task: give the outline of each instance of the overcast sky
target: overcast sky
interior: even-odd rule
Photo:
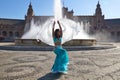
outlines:
[[[0,18],[7,18],[20,19],[24,19],[24,17],[27,12],[28,6],[30,2],[31,1],[32,3],[35,15],[53,15],[53,8],[54,0],[4,0],[0,0]],[[64,6],[69,8],[69,10],[74,10],[74,15],[93,15],[95,12],[96,6],[98,2],[98,0],[62,0],[62,4],[64,1]],[[120,18],[120,0],[99,0],[101,5],[102,11],[105,16],[105,18]]]

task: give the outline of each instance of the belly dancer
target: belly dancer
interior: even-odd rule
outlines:
[[[57,29],[54,31],[55,26],[56,22],[54,21],[52,30],[52,34],[55,47],[54,52],[56,55],[56,57],[53,65],[51,71],[52,69],[52,73],[60,73],[67,74],[68,69],[69,59],[67,51],[63,48],[61,43],[62,41],[62,36],[63,32],[62,34],[62,28],[59,21],[57,21],[58,25],[59,25],[59,29]]]

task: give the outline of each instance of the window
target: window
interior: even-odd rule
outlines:
[[[11,37],[13,36],[13,32],[11,30],[9,33],[10,38]]]
[[[19,32],[15,32],[15,36],[18,37],[19,37]]]
[[[3,31],[2,34],[3,36],[7,36],[7,32],[5,31]]]
[[[113,32],[111,32],[111,35],[114,36],[116,34]]]
[[[97,30],[97,27],[94,27],[94,30]]]
[[[98,20],[98,24],[99,23],[102,21]]]
[[[120,31],[118,31],[117,34],[117,36],[120,36]]]

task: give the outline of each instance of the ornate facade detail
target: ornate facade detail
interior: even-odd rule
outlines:
[[[97,7],[95,13],[95,22],[94,29],[97,30],[102,30],[104,27],[104,15],[102,15],[102,10],[98,1]]]
[[[30,29],[30,25],[33,15],[34,17],[34,13],[31,2],[29,5],[28,11],[27,9],[27,15],[25,15],[25,22],[27,27],[25,27],[24,32],[26,32]]]
[[[74,11],[72,10],[70,11],[69,12],[67,7],[63,7],[62,10],[64,19],[65,18],[73,19],[73,17]]]

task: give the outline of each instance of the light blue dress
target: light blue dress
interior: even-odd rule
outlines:
[[[53,65],[51,70],[53,71],[51,72],[61,72],[66,73],[68,69],[69,59],[67,51],[60,45],[59,45],[55,47],[54,52],[56,54],[56,58]],[[53,37],[55,38],[53,38],[54,42],[60,41],[61,43],[62,39],[63,38],[56,39],[58,38]]]

